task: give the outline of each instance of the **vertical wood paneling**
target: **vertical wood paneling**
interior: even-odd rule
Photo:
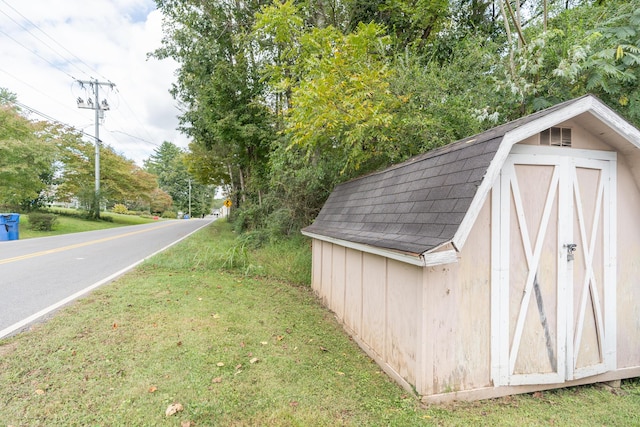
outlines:
[[[322,247],[325,243],[319,240],[313,240],[312,247],[312,289],[319,295],[321,290],[322,282],[322,255],[323,251]]]
[[[421,302],[419,300],[422,275],[422,268],[390,260],[387,264],[387,303],[385,353],[386,359],[393,369],[410,382],[414,384],[416,376],[416,357],[418,341],[417,321],[420,317]]]
[[[326,306],[331,308],[330,301],[331,303],[331,289],[332,285],[331,282],[333,265],[332,264],[333,259],[332,254],[333,244],[324,242],[322,246],[322,262],[321,285],[318,294]]]
[[[363,269],[362,264],[362,252],[351,249],[346,249],[346,271],[345,310],[344,321],[347,326],[358,335],[362,335],[362,326],[361,328],[362,314],[363,295],[362,291],[363,281],[362,273]]]
[[[372,348],[375,352],[381,356],[384,350],[385,314],[386,258],[365,253],[363,255],[363,304],[362,327],[362,340]]]
[[[345,302],[346,259],[345,252],[347,248],[337,245],[333,245],[332,256],[331,287],[331,308],[340,320],[344,320]]]

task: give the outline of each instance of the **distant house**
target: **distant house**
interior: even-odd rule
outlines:
[[[408,390],[416,390],[425,401],[469,400],[640,376],[640,132],[593,96],[584,96],[424,154],[387,169],[336,186],[313,224],[302,231],[313,240],[312,287],[363,349]]]

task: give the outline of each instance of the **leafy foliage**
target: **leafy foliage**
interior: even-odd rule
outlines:
[[[33,122],[22,116],[17,109],[9,105],[0,103],[0,205],[22,206],[28,208],[35,208],[43,203],[46,196],[45,191],[52,182],[57,167],[58,147],[55,142],[57,130],[45,122]],[[49,139],[38,136],[49,132]]]
[[[58,221],[58,218],[55,214],[39,212],[33,212],[28,215],[29,228],[33,230],[40,231],[51,231]]]
[[[191,205],[191,214],[197,216],[210,213],[213,196],[213,190],[211,186],[198,183],[192,177],[188,171],[185,162],[185,153],[173,143],[166,141],[145,161],[145,170],[157,177],[160,189],[156,190],[152,193],[152,211],[159,213],[172,206],[183,212],[188,212]]]
[[[640,61],[640,3],[620,0],[516,3],[467,0],[353,0],[213,2],[175,0],[157,2],[166,18],[164,46],[153,54],[160,58],[172,57],[181,64],[173,94],[185,107],[181,122],[193,141],[185,156],[189,172],[201,182],[222,186],[234,202],[238,230],[249,232],[260,242],[279,234],[289,234],[311,222],[334,185],[507,121],[589,92],[594,93],[635,123],[640,123],[638,68]]]

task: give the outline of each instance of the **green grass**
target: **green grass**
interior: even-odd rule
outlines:
[[[28,214],[21,214],[19,222],[19,238],[22,239],[59,235],[80,232],[97,230],[132,225],[142,224],[155,221],[153,219],[130,215],[126,215],[111,213],[103,213],[101,217],[110,217],[114,221],[93,221],[65,215],[58,215],[56,224],[54,226],[52,231],[38,231],[30,229]]]
[[[219,221],[141,265],[138,269],[58,312],[49,322],[33,327],[31,331],[0,342],[0,426],[176,426],[188,421],[197,426],[401,426],[534,425],[628,426],[640,424],[640,380],[623,381],[623,395],[615,395],[599,387],[591,386],[477,402],[425,407],[388,378],[345,334],[330,312],[321,306],[308,285],[284,280],[288,275],[300,278],[307,284],[310,259],[308,241],[290,242],[255,251],[240,245],[227,224]],[[172,403],[182,403],[184,410],[167,418],[165,410]]]

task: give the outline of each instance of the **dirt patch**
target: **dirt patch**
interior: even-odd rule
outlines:
[[[0,345],[0,357],[7,355],[14,351],[18,346],[18,342],[16,341],[17,342],[13,342],[2,345]]]

